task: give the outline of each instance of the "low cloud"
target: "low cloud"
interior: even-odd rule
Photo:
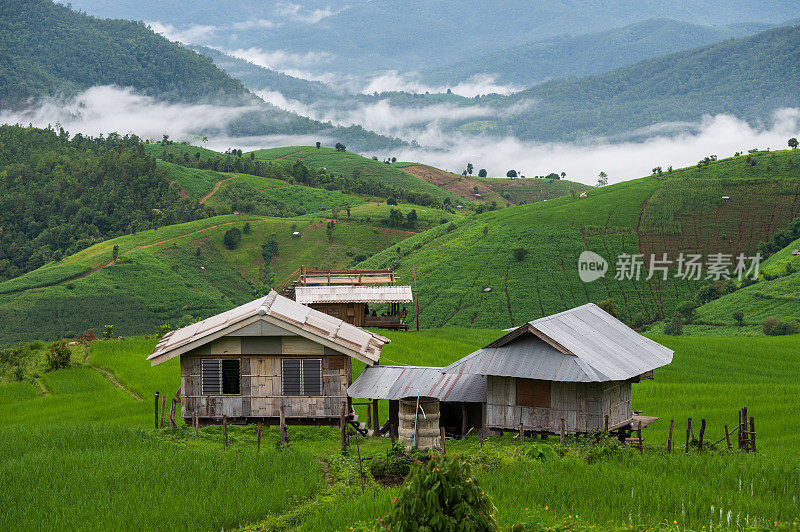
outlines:
[[[302,54],[298,54],[281,50],[266,50],[255,47],[245,49],[227,50],[217,49],[231,56],[248,61],[258,66],[278,71],[298,78],[315,81],[334,82],[335,76],[328,74],[315,74],[304,70],[310,67],[322,65],[330,61],[333,56],[327,52],[317,52],[313,51]]]
[[[187,44],[201,44],[206,42],[218,32],[221,28],[211,25],[191,25],[184,28],[180,28],[168,23],[162,23],[157,21],[147,23],[150,28],[156,33],[161,35],[169,40]]]
[[[776,111],[767,127],[755,127],[730,115],[707,116],[701,122],[692,124],[694,132],[675,135],[657,134],[641,142],[549,143],[524,142],[512,137],[498,138],[457,134],[444,134],[434,128],[427,129],[418,141],[433,149],[415,149],[409,148],[379,153],[380,158],[394,156],[403,161],[424,162],[459,174],[469,161],[478,169],[486,168],[491,177],[504,177],[509,169],[514,169],[529,177],[565,171],[568,179],[595,185],[599,171],[607,172],[610,182],[619,182],[649,175],[654,167],[660,166],[665,169],[671,165],[677,168],[690,166],[706,156],[714,154],[722,158],[754,148],[786,149],[788,138],[800,136],[800,109],[791,108]],[[666,123],[661,131],[672,130]]]
[[[476,96],[494,93],[501,94],[508,94],[519,91],[524,87],[509,85],[502,85],[496,82],[496,75],[486,74],[475,75],[456,85],[432,85],[422,82],[416,74],[404,74],[393,70],[381,74],[366,81],[357,91],[366,94],[397,91],[423,93],[427,92],[434,93],[444,93],[449,89],[455,94],[471,98]]]
[[[176,104],[159,102],[152,98],[135,93],[132,89],[98,85],[66,101],[54,98],[45,101],[33,108],[22,112],[0,112],[0,124],[31,124],[38,127],[58,124],[70,132],[96,136],[113,132],[124,134],[132,133],[144,138],[160,139],[165,133],[175,140],[196,140],[198,133],[212,129],[221,131],[228,123],[255,108],[247,106],[227,106]]]
[[[308,24],[316,24],[321,20],[330,16],[337,12],[329,8],[308,10],[302,5],[291,3],[281,3],[276,6],[276,13],[293,21]]]

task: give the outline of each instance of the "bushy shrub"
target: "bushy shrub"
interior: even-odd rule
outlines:
[[[114,326],[112,325],[105,325],[104,327],[103,334],[103,338],[106,340],[111,339],[113,336],[113,330]]]
[[[232,250],[237,247],[241,240],[241,231],[237,228],[231,228],[225,232],[223,239],[223,243],[227,249]]]
[[[679,313],[675,313],[671,319],[665,324],[664,329],[664,334],[677,336],[682,334],[682,328],[683,324],[681,315]]]
[[[676,310],[680,314],[682,319],[684,323],[691,323],[694,321],[697,307],[698,306],[695,302],[691,301],[684,301],[679,303]]]
[[[407,457],[402,455],[390,454],[387,467],[387,460],[379,457],[374,458],[370,463],[369,470],[373,477],[377,479],[404,477],[409,473],[413,461]]]
[[[762,325],[762,330],[765,335],[776,336],[795,334],[800,333],[800,323],[796,320],[790,320],[784,321],[771,316],[765,319]]]
[[[515,260],[519,262],[523,262],[526,257],[528,253],[528,250],[520,247],[521,248],[515,248],[512,253]]]
[[[744,312],[741,310],[736,310],[738,311],[734,311],[732,316],[737,325],[740,326],[740,327],[744,325]]]
[[[602,301],[597,304],[600,308],[609,314],[618,319],[619,319],[619,310],[616,301],[612,299],[607,299]]]
[[[268,264],[271,262],[272,258],[279,255],[278,243],[275,239],[271,239],[263,244],[262,249],[262,256],[266,264]]]
[[[461,459],[437,454],[425,464],[418,462],[413,466],[409,477],[396,499],[392,513],[386,518],[384,526],[390,530],[400,532],[424,530],[432,532],[457,530],[466,531],[492,531],[497,530],[494,505],[472,476],[468,464]]]
[[[61,339],[52,343],[46,355],[48,366],[50,370],[57,370],[69,366],[71,357],[71,352],[64,339]]]

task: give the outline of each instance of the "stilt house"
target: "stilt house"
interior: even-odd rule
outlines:
[[[277,422],[282,404],[287,424],[338,424],[351,379],[351,360],[356,359],[370,366],[379,362],[382,346],[390,340],[278,295],[274,290],[267,296],[165,335],[148,358],[153,366],[180,356],[181,378],[181,416],[189,421],[196,415],[203,424],[218,422],[225,415],[232,422],[268,421]]]

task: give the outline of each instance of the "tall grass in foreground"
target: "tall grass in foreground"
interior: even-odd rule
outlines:
[[[0,521],[3,529],[28,530],[226,530],[258,519],[266,515],[284,512],[292,505],[311,496],[324,485],[319,466],[308,453],[297,450],[279,451],[264,448],[259,455],[252,450],[191,448],[162,440],[144,431],[99,425],[70,424],[60,426],[7,428],[0,432],[0,486]]]

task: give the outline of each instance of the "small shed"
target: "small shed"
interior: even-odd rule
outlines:
[[[463,435],[472,427],[480,430],[484,424],[486,396],[486,377],[481,375],[465,374],[447,374],[439,367],[405,366],[375,366],[367,367],[348,389],[348,395],[353,398],[389,401],[389,416],[384,427],[392,427],[395,431],[399,425],[398,413],[400,400],[411,397],[426,397],[438,400],[440,407],[440,423],[448,433],[455,435]]]
[[[351,379],[351,360],[355,359],[369,366],[379,362],[382,347],[388,339],[355,326],[284,297],[272,291],[269,295],[228,311],[166,334],[148,358],[153,366],[180,356],[181,386],[181,416],[190,421],[195,415],[202,424],[219,422],[224,415],[232,422],[277,421],[283,406],[287,424],[338,424]]]
[[[404,319],[407,314],[406,308],[400,305],[413,302],[413,294],[410,286],[357,286],[340,285],[336,286],[296,286],[295,291],[295,301],[360,327],[407,328]],[[370,305],[388,305],[387,310],[379,315],[376,311],[370,312]]]
[[[528,431],[555,434],[560,432],[562,420],[568,433],[624,429],[641,420],[644,426],[658,418],[635,417],[632,406],[632,384],[652,377],[652,371],[671,362],[673,351],[639,334],[597,306],[590,303],[564,312],[532,321],[519,327],[487,346],[442,369],[446,375],[480,375],[486,377],[486,428],[498,430],[518,430],[521,422]]]

